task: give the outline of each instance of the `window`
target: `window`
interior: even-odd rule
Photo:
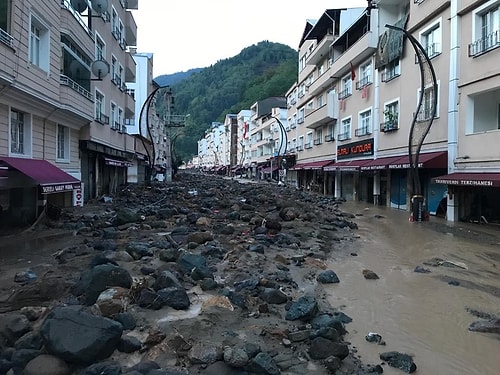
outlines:
[[[30,117],[28,114],[12,109],[11,108],[10,115],[10,153],[16,155],[26,155],[26,156],[31,154],[31,128]]]
[[[498,47],[500,47],[500,1],[488,1],[484,6],[480,7],[474,14],[473,23],[473,38],[474,42],[469,45],[469,55],[474,57]]]
[[[317,108],[321,108],[322,107],[324,102],[323,101],[323,95],[321,95],[317,97]]]
[[[9,35],[10,27],[10,6],[11,2],[6,0],[0,0],[0,42],[5,44],[8,46],[13,47],[13,36]]]
[[[118,108],[118,114],[117,123],[116,125],[118,130],[121,130],[121,128],[124,122],[124,117],[123,110],[120,108]]]
[[[111,30],[113,34],[114,34],[119,31],[118,24],[118,16],[116,11],[114,7],[112,7],[111,24]]]
[[[113,128],[115,127],[115,123],[117,118],[117,107],[115,103],[111,103],[110,108],[110,114],[109,116],[112,129]]]
[[[314,133],[310,132],[306,134],[306,142],[303,147],[307,149],[312,148],[313,144],[313,134]]]
[[[98,122],[105,123],[104,112],[104,95],[100,92],[96,90],[95,95],[95,118]],[[109,123],[109,118],[108,121]]]
[[[29,49],[29,62],[33,65],[35,65],[47,72],[49,71],[49,58],[50,36],[48,27],[35,15],[31,13],[30,22]]]
[[[352,83],[351,74],[349,74],[342,79],[341,84],[341,90],[339,93],[339,100],[344,99],[348,97],[352,94]]]
[[[382,74],[382,79],[381,77],[382,82],[387,82],[399,76],[400,74],[400,63],[399,59],[397,59],[392,61],[386,65]]]
[[[341,122],[341,127],[340,132],[338,136],[338,138],[340,141],[347,140],[351,139],[351,117],[344,119]]]
[[[318,145],[322,144],[323,140],[323,133],[322,128],[317,128],[316,130],[315,128],[315,133],[314,142],[313,140],[314,145]]]
[[[399,101],[395,101],[389,103],[384,106],[384,121],[381,125],[381,131],[388,132],[399,129]]]
[[[498,109],[497,114],[497,129],[500,129],[500,101],[497,105]]]
[[[300,58],[299,63],[299,72],[303,70],[304,68],[305,70],[306,64],[306,56],[305,54]]]
[[[298,124],[302,124],[304,122],[305,114],[305,110],[306,109],[302,108],[300,110],[299,108],[297,122]]]
[[[362,136],[371,134],[372,132],[371,118],[372,118],[371,114],[371,110],[372,109],[359,113],[358,129],[356,129],[355,135],[358,136]]]
[[[70,131],[68,127],[58,124],[57,127],[57,137],[56,141],[57,149],[57,159],[60,161],[69,161],[70,157],[69,153]]]
[[[96,59],[101,60],[105,60],[105,44],[103,40],[97,35],[96,36],[95,47],[95,51]]]
[[[422,100],[422,105],[419,112],[417,116],[417,121],[426,121],[430,119],[432,112],[433,101],[435,96],[437,96],[436,110],[434,118],[439,117],[439,81],[438,83],[437,92],[434,92],[431,86],[424,88],[424,94]],[[420,96],[420,88],[417,93],[417,103]]]
[[[115,85],[117,81],[117,61],[116,57],[112,55],[111,58],[111,80]]]
[[[420,41],[426,52],[429,58],[433,58],[441,53],[441,20],[438,20],[431,25],[420,33]]]
[[[298,150],[296,151],[302,151],[304,148],[304,137],[302,136],[300,136],[298,141],[296,149]]]
[[[356,85],[358,90],[372,83],[372,63],[373,62],[369,61],[360,66],[360,78]]]

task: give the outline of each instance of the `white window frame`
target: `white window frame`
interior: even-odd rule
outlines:
[[[373,131],[373,115],[372,108],[370,107],[368,108],[363,110],[358,113],[358,130],[359,136],[370,135]]]
[[[100,91],[96,89],[95,92],[95,118],[101,120],[101,114],[105,115],[104,109],[105,107],[105,94]]]
[[[341,80],[341,89],[339,95],[339,99],[344,99],[352,95],[352,77],[350,72],[349,74],[344,76]]]
[[[61,162],[70,162],[70,132],[71,132],[70,128],[61,124],[56,124],[56,161]],[[62,131],[62,137],[60,136]]]
[[[371,59],[369,59],[369,60],[360,65],[359,69],[360,75],[357,88],[360,89],[372,83],[373,83],[373,64]]]
[[[432,87],[432,84],[430,84],[425,87],[423,102],[423,107],[424,105],[423,111],[424,111],[421,117],[416,120],[424,121],[429,119],[429,115],[426,113],[431,110],[428,107],[432,98],[429,98],[425,95],[427,95],[427,91]],[[438,80],[437,83],[437,92],[434,94],[437,96],[436,111],[434,118],[439,118],[440,102],[440,80]],[[421,91],[420,87],[417,91],[416,103],[418,104],[418,99],[420,95]]]
[[[431,59],[441,54],[442,50],[442,18],[440,17],[419,32],[419,38],[420,42],[426,51],[429,58]]]
[[[44,21],[40,17],[33,13],[30,14],[29,33],[29,46],[28,57],[30,64],[36,66],[44,71],[48,73],[50,68],[49,60],[50,54],[50,29]],[[38,32],[37,34],[33,34],[33,27],[35,27]]]
[[[352,139],[352,116],[348,116],[348,117],[342,119],[340,125],[340,134],[342,135],[341,140],[347,140]]]
[[[489,51],[498,47],[500,47],[500,0],[492,0],[473,10],[472,25],[471,29],[472,33],[472,45],[474,48],[473,54],[469,49],[469,55],[476,56]],[[484,25],[484,16],[492,11],[496,12],[496,16],[492,21],[491,29],[485,32]]]
[[[397,122],[395,125],[394,130],[399,129],[400,117],[400,102],[399,98],[397,98],[390,101],[384,103],[382,112],[383,120],[382,126],[385,130],[386,124],[390,121],[385,113],[390,108],[392,113],[394,108],[396,109],[397,117]]]
[[[30,157],[32,153],[32,118],[31,114],[12,108],[9,108],[9,156],[26,157]],[[22,121],[18,122],[13,117],[14,112],[23,116]],[[15,127],[22,131],[15,131]]]
[[[103,38],[97,33],[96,32],[95,39],[95,55],[97,60],[106,60],[106,44]]]

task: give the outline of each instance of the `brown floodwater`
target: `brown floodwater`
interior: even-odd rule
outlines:
[[[339,307],[354,320],[346,326],[349,332],[346,338],[357,349],[363,363],[380,364],[379,353],[387,351],[399,351],[412,355],[417,366],[417,373],[433,375],[489,375],[498,374],[500,370],[500,335],[468,331],[469,323],[480,319],[468,312],[467,308],[495,314],[500,313],[500,229],[458,223],[448,227],[446,221],[432,217],[430,223],[409,223],[407,212],[352,202],[347,202],[341,207],[345,211],[361,215],[354,220],[359,226],[355,252],[359,255],[340,261],[332,260],[329,265],[339,276],[340,283],[326,286],[329,302],[335,307]],[[415,266],[435,257],[454,262],[464,268],[453,268],[441,266],[426,266],[432,273],[414,273]],[[385,342],[385,346],[367,342],[364,337],[370,332],[379,333]],[[381,278],[377,280],[364,280],[362,269],[371,269]],[[384,375],[401,374],[401,371],[384,365]],[[458,286],[448,284],[450,280],[459,281]],[[457,231],[467,235],[455,235]],[[492,232],[499,237],[489,236]]]

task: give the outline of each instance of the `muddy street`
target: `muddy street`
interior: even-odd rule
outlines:
[[[384,373],[394,375],[403,373],[382,361],[379,354],[393,351],[412,355],[418,374],[496,375],[500,345],[499,324],[483,325],[499,315],[500,289],[499,265],[500,231],[476,225],[449,225],[436,217],[425,223],[410,223],[406,212],[348,202],[269,184],[246,184],[217,177],[187,175],[169,184],[143,189],[127,186],[120,195],[65,212],[59,222],[46,222],[28,232],[0,239],[0,349],[0,373],[38,375],[40,366],[58,366],[58,374],[92,375],[98,370],[122,373],[169,374],[276,374],[303,375]],[[58,327],[85,332],[86,339],[75,348]],[[379,334],[386,345],[366,341],[370,332]],[[105,326],[106,331],[90,332],[88,327]],[[480,322],[475,332],[468,329],[472,322]],[[379,278],[367,279],[367,269]],[[489,333],[477,332],[478,328],[489,328]],[[106,344],[100,338],[109,335]]]
[[[343,209],[357,214],[359,240],[356,244],[357,257],[341,262],[332,261],[331,266],[340,276],[343,282],[327,289],[329,299],[333,306],[345,306],[344,312],[353,318],[348,339],[357,347],[364,360],[371,362],[376,361],[381,351],[398,349],[412,355],[418,366],[418,373],[448,375],[492,375],[498,373],[500,346],[499,335],[468,331],[469,324],[479,319],[471,313],[475,310],[496,314],[500,313],[500,273],[499,267],[500,248],[499,229],[461,223],[448,224],[443,219],[433,218],[427,223],[410,223],[406,212],[371,206],[361,203],[348,202],[343,205]],[[374,270],[381,279],[368,283],[360,276],[361,270],[367,268]],[[363,338],[370,332],[380,333],[387,346],[370,343]],[[414,273],[416,265],[428,269],[429,273]],[[396,374],[400,371],[385,367],[383,373]],[[439,265],[435,262],[436,258],[454,263]]]

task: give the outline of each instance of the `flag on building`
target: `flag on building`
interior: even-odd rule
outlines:
[[[350,65],[351,69],[351,80],[354,81],[355,81],[356,76],[355,69],[351,61]]]
[[[361,97],[364,99],[368,98],[368,95],[369,87],[370,86],[366,85],[362,88]]]
[[[246,122],[244,122],[243,137],[243,139],[246,139],[246,137],[248,129],[248,123]]]

